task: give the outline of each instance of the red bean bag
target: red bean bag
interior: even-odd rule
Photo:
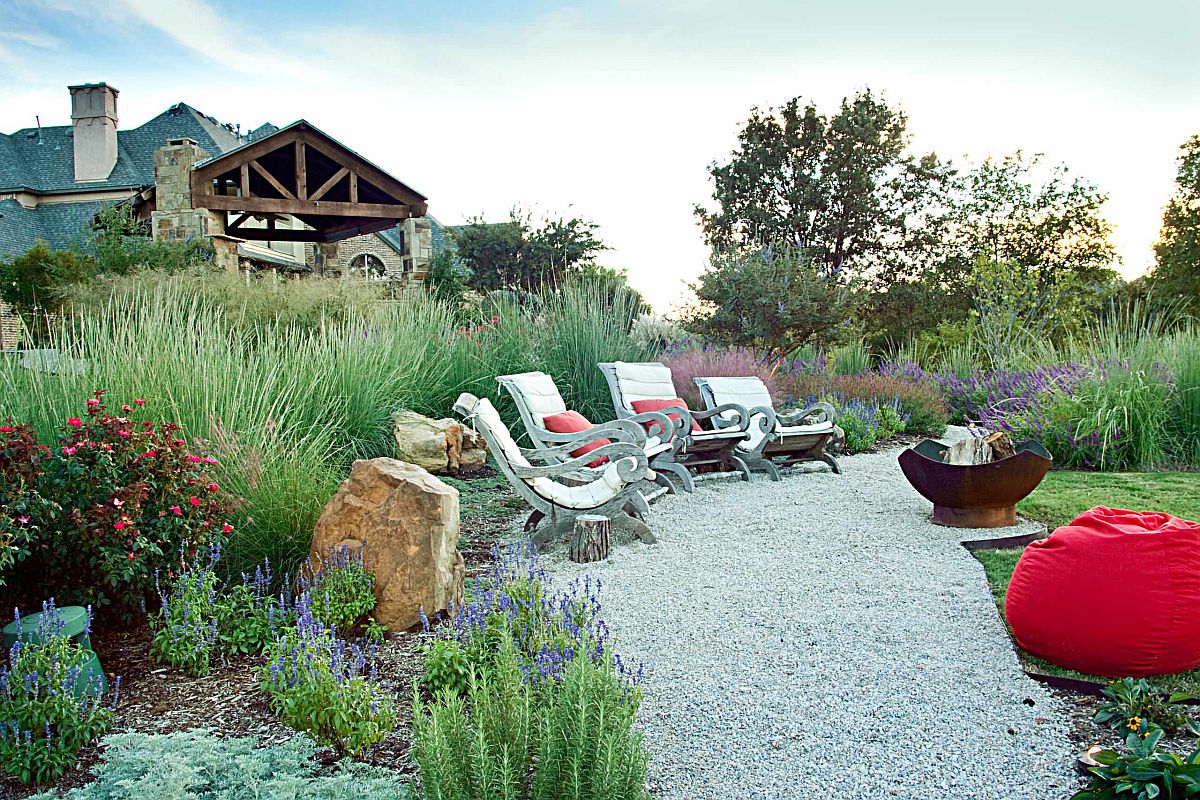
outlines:
[[[1025,549],[1011,578],[1006,599],[1006,615],[1019,647],[1063,667],[1091,674],[1115,677],[1159,675],[1186,671],[1200,666],[1200,524],[1153,512],[1136,512],[1097,506]]]

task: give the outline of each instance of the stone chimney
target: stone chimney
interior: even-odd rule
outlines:
[[[103,83],[68,86],[71,95],[74,149],[74,178],[78,182],[107,180],[117,162],[117,89]]]

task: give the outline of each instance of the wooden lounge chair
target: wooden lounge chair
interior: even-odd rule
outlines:
[[[536,448],[556,452],[560,461],[571,460],[570,452],[563,453],[558,446],[578,439],[579,433],[563,433],[549,430],[546,425],[546,418],[568,413],[568,409],[552,377],[541,371],[498,376],[497,382],[508,391],[513,398],[531,440]],[[597,431],[597,438],[613,438],[613,431],[619,430],[629,435],[629,440],[640,445],[651,460],[670,449],[675,425],[664,413],[648,412],[625,419],[608,422],[595,426],[609,432]],[[664,492],[673,493],[674,487],[664,474],[656,472],[654,480]],[[659,435],[649,435],[645,423],[650,423],[659,431]],[[584,467],[585,470],[602,470],[606,465],[601,464],[594,467]],[[663,492],[657,492],[652,495],[646,494],[647,500],[652,500]]]
[[[693,473],[701,466],[715,465],[740,473],[744,481],[750,479],[749,467],[736,450],[737,445],[746,439],[750,416],[745,408],[734,403],[707,410],[691,410],[681,405],[671,405],[656,409],[675,420],[675,434],[671,440],[671,449],[654,457],[651,462],[653,469],[667,471],[679,478],[685,491],[694,491]],[[625,362],[606,362],[598,365],[608,382],[618,419],[633,419],[641,412],[634,406],[641,401],[678,401],[679,395],[674,386],[670,369],[658,362],[629,363]],[[700,422],[722,418],[724,425],[719,428],[701,428]]]
[[[618,517],[628,515],[638,519],[649,510],[646,500],[636,487],[639,482],[653,479],[646,454],[641,446],[629,440],[613,441],[578,457],[562,460],[563,455],[599,438],[615,439],[629,436],[621,430],[597,426],[556,447],[541,449],[526,449],[519,447],[489,400],[464,393],[455,401],[454,410],[473,425],[483,436],[499,468],[519,495],[534,508],[524,528],[534,530],[533,541],[539,546],[570,531],[576,517],[582,514],[601,514],[619,524]],[[602,457],[609,459],[604,468],[590,475],[591,481],[579,481],[579,469]]]
[[[734,404],[746,407],[753,420],[749,428],[749,438],[737,445],[737,452],[750,467],[765,470],[775,482],[781,479],[779,468],[806,461],[820,461],[829,465],[834,473],[842,473],[839,464],[824,448],[836,436],[835,409],[827,403],[814,403],[797,412],[781,415],[774,410],[769,391],[761,379],[754,377],[695,377],[695,382],[707,407],[712,410]],[[719,428],[736,424],[731,420],[726,420],[724,414],[718,414],[712,421]]]

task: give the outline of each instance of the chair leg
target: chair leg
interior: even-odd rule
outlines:
[[[535,509],[529,516],[524,524],[523,529],[526,532],[533,531],[546,516],[546,514],[540,510]]]
[[[662,470],[669,471],[679,479],[685,493],[693,493],[695,490],[695,484],[691,475],[684,466],[676,462],[664,462],[653,465],[655,470]]]
[[[654,483],[664,488],[667,494],[675,494],[676,490],[674,485],[656,466],[655,473]]]
[[[643,495],[639,492],[636,492],[629,497],[628,501],[623,507],[625,512],[633,517],[644,520],[645,515],[649,513],[649,506]]]
[[[729,458],[737,471],[741,472],[743,481],[751,481],[751,472],[749,467],[742,458],[732,454],[730,454]]]
[[[833,473],[838,474],[842,474],[842,471],[836,459],[828,453],[822,452],[818,457],[819,460],[829,465]]]
[[[768,474],[771,480],[775,482],[778,482],[782,480],[781,473],[777,465],[767,458],[762,458],[759,463]]]

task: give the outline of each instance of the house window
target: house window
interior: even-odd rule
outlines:
[[[354,256],[350,261],[348,273],[351,278],[365,280],[363,281],[381,280],[387,278],[385,264],[377,256],[367,253]]]

